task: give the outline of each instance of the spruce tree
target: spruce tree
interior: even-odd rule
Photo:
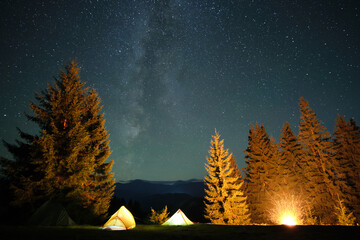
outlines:
[[[282,186],[283,186],[284,178],[283,173],[284,175],[284,166],[282,165],[281,158],[281,153],[279,148],[279,144],[276,143],[275,139],[271,137],[269,143],[269,153],[268,158],[266,164],[266,174],[268,175],[269,181],[268,187],[267,190],[268,195],[270,198],[269,200],[271,201],[273,197],[279,193],[281,191],[283,191]]]
[[[286,122],[283,126],[279,145],[276,144],[274,140],[270,139],[270,146],[273,152],[270,164],[274,165],[273,171],[269,174],[272,180],[268,190],[269,201],[270,206],[269,209],[271,222],[277,224],[282,224],[285,218],[291,217],[298,224],[302,222],[303,206],[303,197],[301,193],[301,178],[302,172],[300,167],[301,157],[301,147],[298,143],[296,137],[293,133],[288,122]]]
[[[331,224],[336,222],[333,210],[336,203],[336,197],[341,195],[336,182],[337,180],[335,176],[337,169],[336,170],[335,154],[330,134],[317,118],[315,112],[310,107],[307,101],[301,97],[300,100],[300,110],[301,114],[300,118],[299,133],[298,139],[304,151],[303,158],[306,164],[306,168],[304,170],[304,175],[306,179],[304,186],[307,201],[315,214],[321,223]]]
[[[335,206],[335,214],[337,217],[337,224],[342,225],[354,225],[356,220],[356,219],[353,214],[353,212],[349,211],[345,205],[344,206],[343,200],[338,199],[338,204],[339,205]]]
[[[85,83],[80,81],[79,69],[74,61],[61,71],[59,79],[55,79],[55,86],[49,84],[46,90],[36,94],[36,99],[39,103],[30,102],[30,108],[34,115],[27,115],[28,119],[39,125],[41,132],[37,135],[33,136],[25,134],[19,136],[27,142],[15,145],[5,144],[13,155],[15,162],[4,161],[6,166],[5,172],[8,176],[12,171],[18,172],[14,184],[15,201],[19,206],[27,203],[34,204],[50,199],[55,199],[66,205],[72,214],[78,213],[75,217],[82,221],[83,212],[71,211],[79,207],[96,216],[102,215],[107,212],[114,187],[114,180],[111,171],[113,162],[105,163],[111,152],[108,143],[108,136],[104,124],[103,113],[101,113],[100,101],[95,90],[86,88]],[[29,149],[21,160],[17,157],[24,148]],[[16,171],[17,164],[26,170]],[[22,197],[26,193],[26,198]]]
[[[245,176],[246,188],[245,195],[247,196],[252,222],[257,224],[270,223],[270,219],[268,215],[268,211],[270,206],[270,190],[272,187],[272,176],[271,175],[274,171],[274,167],[272,155],[272,151],[269,138],[263,125],[256,124],[255,127],[252,125],[249,132],[248,143],[248,148],[243,152],[247,153],[245,157],[246,161]]]
[[[230,168],[233,169],[231,176],[232,177],[236,178],[236,180],[237,178],[239,183],[243,181],[241,172],[237,165],[236,160],[234,156],[235,155],[231,155],[230,164]]]
[[[302,161],[302,150],[301,146],[298,142],[297,137],[293,132],[288,121],[283,125],[281,134],[280,143],[281,155],[279,159],[280,169],[279,175],[281,179],[279,182],[281,190],[289,194],[294,194],[299,195],[302,191],[302,185],[304,181],[303,174],[304,163]]]
[[[227,200],[224,205],[225,213],[227,217],[227,224],[232,225],[246,225],[250,224],[250,215],[249,208],[247,202],[247,198],[244,193],[245,187],[243,178],[240,171],[236,163],[236,159],[232,156],[230,160],[230,164],[231,180],[230,184],[228,184],[229,190],[229,196]]]
[[[156,224],[162,224],[169,219],[168,218],[169,213],[167,209],[167,206],[165,206],[164,209],[157,211],[155,211],[152,207],[151,210],[151,215],[149,219],[150,222]]]
[[[92,207],[93,211],[96,215],[100,215],[106,213],[110,205],[110,203],[113,193],[115,181],[112,171],[113,161],[107,163],[106,161],[111,153],[108,139],[109,135],[106,130],[105,125],[104,112],[101,112],[102,106],[100,106],[100,98],[94,89],[92,89],[87,96],[85,117],[88,121],[87,130],[90,135],[90,146],[93,150],[94,160],[94,165],[93,170],[90,175],[90,181],[87,185],[92,186],[85,189],[89,192],[85,194],[88,200],[88,205]]]
[[[205,201],[205,218],[209,219],[212,223],[219,224],[249,224],[249,215],[245,197],[242,188],[243,181],[239,181],[239,171],[235,163],[231,162],[233,158],[231,153],[229,154],[228,149],[224,149],[223,140],[220,140],[220,135],[215,129],[215,135],[212,140],[211,145],[207,159],[206,169],[208,173],[205,179],[205,194],[206,192]]]
[[[23,202],[29,201],[30,197],[33,197],[34,185],[30,185],[26,188],[20,188],[20,187],[24,181],[32,176],[34,172],[35,167],[30,161],[30,153],[33,152],[33,143],[34,137],[30,135],[25,133],[19,129],[17,129],[22,140],[14,140],[17,142],[14,144],[10,144],[3,140],[4,145],[12,156],[13,156],[13,160],[11,160],[1,157],[1,171],[3,176],[9,183],[9,189],[12,194],[11,200],[11,204],[17,207],[21,206]],[[34,209],[34,205],[30,205],[23,209],[28,211]],[[35,201],[34,197],[31,201]]]
[[[336,154],[337,161],[339,162],[339,171],[337,177],[342,180],[341,190],[343,194],[344,203],[350,210],[354,212],[357,222],[360,222],[360,131],[353,119],[348,121],[342,116],[338,115],[336,121],[336,125],[334,135],[334,142]]]

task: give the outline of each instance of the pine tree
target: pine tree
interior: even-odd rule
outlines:
[[[234,156],[235,155],[231,155],[230,164],[230,168],[233,169],[231,176],[232,177],[236,179],[238,179],[238,181],[239,183],[243,181],[241,172],[237,165],[236,160]]]
[[[149,219],[150,222],[157,224],[163,224],[168,218],[169,213],[167,209],[167,206],[165,206],[164,209],[163,209],[159,211],[158,212],[151,208],[151,215]]]
[[[245,195],[247,196],[252,222],[260,224],[266,223],[270,223],[271,221],[268,215],[268,210],[270,206],[270,189],[273,188],[271,175],[274,171],[273,155],[269,138],[263,125],[256,124],[255,127],[252,125],[249,132],[248,147],[244,152],[246,153],[245,159],[246,159],[245,177],[246,187]]]
[[[340,225],[354,225],[356,219],[355,218],[353,215],[353,212],[350,212],[344,204],[344,201],[339,199],[338,200],[338,204],[339,205],[335,206],[335,214],[337,217],[338,222],[336,222]]]
[[[246,198],[242,190],[242,182],[239,181],[239,172],[235,162],[231,163],[232,155],[228,153],[228,149],[224,150],[223,140],[219,140],[221,135],[215,130],[215,135],[212,140],[206,167],[208,174],[205,178],[206,194],[205,199],[205,218],[209,219],[212,223],[219,224],[249,224],[249,215],[246,202]]]
[[[235,159],[232,154],[230,161],[230,168],[231,176],[230,176],[232,180],[231,184],[228,184],[229,188],[229,196],[227,200],[224,205],[225,213],[227,217],[227,224],[232,225],[250,225],[250,215],[249,208],[247,202],[247,198],[244,193],[244,181],[242,177],[241,173],[236,163]]]
[[[87,183],[88,187],[87,186],[85,196],[88,200],[88,205],[92,207],[93,211],[96,215],[100,215],[106,213],[110,205],[111,200],[114,188],[115,180],[112,171],[113,161],[106,163],[106,161],[111,153],[108,139],[109,135],[106,130],[105,125],[104,113],[101,112],[102,106],[100,106],[100,98],[94,89],[92,89],[87,96],[85,118],[88,122],[87,126],[87,130],[90,135],[90,145],[93,150],[94,160],[94,168],[90,175],[90,182]]]
[[[334,135],[334,142],[336,154],[336,157],[339,163],[339,172],[337,177],[342,180],[344,180],[340,182],[343,183],[340,187],[343,194],[344,204],[348,206],[349,208],[354,214],[357,219],[357,222],[360,222],[360,131],[353,119],[348,121],[342,116],[338,115],[336,121],[336,125]]]
[[[113,177],[111,170],[113,162],[105,163],[111,152],[108,143],[108,135],[105,129],[103,116],[101,112],[100,101],[95,91],[85,87],[85,83],[80,81],[79,70],[74,61],[65,67],[65,71],[61,71],[59,79],[55,79],[55,86],[48,85],[47,89],[36,95],[36,99],[39,103],[38,105],[33,102],[29,103],[34,115],[27,115],[28,119],[38,124],[41,130],[40,134],[35,136],[24,134],[20,136],[27,141],[27,145],[21,144],[15,145],[5,144],[13,154],[15,162],[7,165],[9,167],[4,171],[8,174],[19,165],[29,172],[18,171],[14,187],[15,200],[18,205],[31,204],[48,199],[56,199],[71,209],[75,209],[80,206],[97,216],[107,212],[114,187]],[[24,148],[29,149],[21,160],[17,157]],[[26,198],[21,196],[26,193]],[[84,215],[78,212],[79,216]]]
[[[279,144],[276,143],[275,139],[271,137],[269,143],[269,153],[268,158],[266,162],[266,174],[268,175],[269,181],[268,187],[267,190],[268,197],[270,197],[270,201],[272,201],[273,196],[278,194],[284,190],[282,187],[284,186],[283,182],[287,180],[284,179],[284,166],[282,165],[281,158],[281,153],[279,148]]]
[[[302,191],[301,187],[304,182],[303,175],[303,171],[304,165],[302,161],[302,149],[300,144],[298,143],[297,136],[293,133],[289,123],[287,121],[283,126],[281,134],[280,143],[281,155],[279,159],[280,169],[279,176],[283,180],[279,181],[280,187],[284,193],[300,195]]]
[[[266,162],[267,169],[267,173],[269,181],[268,188],[266,189],[268,205],[268,216],[266,216],[273,224],[281,224],[287,218],[291,218],[299,224],[302,219],[302,208],[303,202],[299,180],[301,175],[301,170],[299,167],[299,163],[301,159],[301,147],[297,142],[297,140],[290,127],[289,123],[285,123],[282,129],[282,134],[280,140],[280,144],[277,144],[274,139],[270,138],[269,145],[270,149],[270,153]]]
[[[12,205],[19,207],[22,203],[28,201],[33,195],[34,187],[30,183],[26,189],[20,188],[22,182],[31,177],[34,171],[35,167],[30,161],[30,153],[33,152],[33,143],[34,137],[30,135],[25,133],[19,129],[17,129],[22,140],[16,140],[16,144],[10,144],[3,140],[3,144],[7,149],[13,156],[13,160],[11,160],[1,157],[1,171],[4,178],[10,183],[9,188],[14,196],[13,196],[11,201]],[[31,210],[35,207],[31,205],[23,209]],[[35,201],[34,197],[32,200]]]
[[[336,169],[335,154],[330,134],[317,118],[315,112],[310,107],[307,101],[301,97],[299,106],[300,104],[301,119],[299,127],[299,134],[298,138],[304,152],[303,159],[306,164],[306,168],[304,170],[304,175],[306,179],[304,186],[308,203],[310,204],[313,211],[320,221],[320,223],[326,223],[328,224],[335,223],[335,217],[333,213],[333,208],[337,196],[342,195],[335,182],[337,180],[335,176]]]

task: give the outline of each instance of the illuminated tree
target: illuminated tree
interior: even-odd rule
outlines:
[[[303,214],[303,197],[301,189],[302,171],[300,167],[302,151],[296,137],[291,130],[289,123],[286,122],[283,127],[279,145],[277,144],[274,139],[270,138],[269,144],[270,154],[266,154],[267,159],[265,164],[267,169],[265,172],[267,176],[268,180],[267,188],[265,189],[266,197],[263,201],[263,204],[267,206],[266,221],[277,224],[283,224],[292,222],[298,224],[302,224]]]
[[[243,181],[241,172],[237,165],[234,155],[231,154],[230,164],[230,168],[233,169],[232,174],[231,172],[231,177],[238,179],[238,181],[239,183]]]
[[[112,171],[113,161],[106,162],[111,152],[108,139],[109,135],[105,127],[105,123],[104,114],[101,110],[100,99],[94,88],[87,95],[85,103],[86,104],[85,108],[86,110],[84,116],[87,122],[87,129],[86,129],[90,136],[90,142],[89,147],[93,150],[92,154],[94,158],[94,164],[90,174],[90,181],[86,185],[91,186],[84,189],[86,190],[83,199],[88,199],[86,204],[84,200],[82,204],[87,207],[91,207],[93,211],[96,215],[100,215],[106,213],[110,205],[110,203],[113,193],[115,181]]]
[[[270,180],[266,191],[268,196],[270,198],[276,194],[277,194],[284,191],[284,181],[289,183],[289,179],[283,179],[287,177],[288,176],[285,176],[286,171],[286,167],[283,164],[280,149],[279,151],[279,146],[276,142],[274,138],[271,137],[269,143],[269,153],[268,158],[266,162],[266,169],[267,169],[266,173],[268,177]]]
[[[167,206],[165,206],[163,210],[158,211],[158,212],[151,208],[151,215],[149,221],[156,224],[161,224],[165,222],[168,218],[169,213],[167,209]]]
[[[268,210],[270,206],[270,195],[274,188],[274,184],[272,183],[275,164],[273,163],[274,148],[265,130],[264,126],[257,124],[254,126],[252,125],[249,132],[248,145],[247,149],[243,152],[247,153],[245,157],[247,166],[245,169],[245,176],[246,188],[245,195],[247,196],[252,222],[260,224],[265,223],[270,223],[270,219],[268,215]]]
[[[279,176],[281,180],[278,182],[282,191],[290,194],[294,194],[299,195],[302,191],[302,185],[304,181],[303,176],[303,171],[304,165],[302,161],[302,156],[303,154],[301,146],[298,142],[297,136],[293,134],[290,124],[287,121],[282,128],[281,136],[280,141],[280,149],[281,149],[279,161],[280,168],[279,169]]]
[[[242,189],[243,181],[239,180],[241,176],[231,153],[228,153],[228,149],[224,150],[223,140],[219,140],[221,135],[215,130],[215,135],[211,141],[211,145],[207,159],[206,169],[208,174],[205,178],[205,194],[206,192],[205,201],[205,218],[209,219],[212,223],[219,224],[249,224],[249,214],[245,196]]]
[[[339,169],[337,177],[344,181],[340,181],[341,185],[341,190],[343,193],[344,204],[348,206],[350,210],[354,212],[355,218],[356,216],[358,223],[360,220],[360,131],[353,119],[348,121],[342,116],[338,115],[336,121],[336,125],[334,135],[334,142],[336,154],[336,157],[339,163]]]
[[[230,164],[231,180],[228,185],[229,189],[229,195],[227,200],[225,201],[224,206],[225,213],[224,214],[227,218],[227,224],[234,225],[246,225],[250,224],[250,215],[249,208],[247,202],[247,198],[244,193],[244,181],[242,177],[241,173],[236,163],[235,158],[231,154]]]
[[[353,216],[353,212],[350,212],[344,204],[344,201],[339,199],[337,203],[339,204],[335,206],[335,214],[337,218],[338,222],[336,222],[340,225],[354,225],[355,223],[356,218]]]
[[[97,216],[106,213],[109,206],[114,187],[114,180],[111,171],[113,162],[105,163],[111,152],[109,146],[108,135],[104,125],[103,113],[101,113],[100,101],[96,92],[85,87],[85,83],[80,81],[79,69],[74,61],[65,67],[65,71],[60,71],[60,77],[56,81],[54,86],[48,85],[47,89],[36,95],[37,105],[31,101],[30,108],[34,112],[33,116],[27,115],[28,119],[39,125],[41,132],[37,135],[33,136],[26,134],[19,135],[27,143],[23,143],[19,141],[17,145],[5,144],[14,157],[14,162],[4,160],[5,172],[9,177],[14,179],[15,204],[22,205],[27,203],[34,204],[44,201],[49,198],[56,199],[66,205],[72,214],[77,213],[79,218],[86,215],[75,210],[80,206],[88,212]],[[25,156],[20,157],[22,149],[26,149]],[[8,175],[15,171],[15,177]],[[19,171],[16,170],[19,165]]]
[[[299,134],[298,138],[304,152],[303,159],[306,164],[304,167],[304,178],[305,176],[304,188],[308,202],[321,223],[326,223],[330,224],[336,221],[333,211],[336,201],[337,196],[341,195],[341,193],[337,187],[335,174],[337,169],[335,159],[335,154],[333,145],[330,134],[317,118],[315,112],[310,107],[307,101],[301,97],[300,100],[300,105],[301,119],[299,127]]]

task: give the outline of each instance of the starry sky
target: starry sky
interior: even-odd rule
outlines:
[[[360,120],[360,4],[358,0],[339,1],[326,0],[300,1],[292,0],[264,1],[260,0],[216,1],[195,0],[133,1],[84,1],[41,1],[1,0],[0,8],[0,138],[12,143],[18,137],[16,127],[30,133],[37,133],[39,129],[25,118],[24,113],[31,113],[28,107],[30,100],[34,100],[34,93],[45,89],[48,83],[52,83],[62,67],[76,57],[81,69],[81,80],[96,89],[101,98],[106,121],[106,127],[110,134],[111,157],[115,162],[113,169],[117,181],[135,179],[158,180],[184,180],[194,178],[202,179],[206,173],[204,166],[215,127],[220,133],[225,145],[235,156],[240,167],[245,167],[243,150],[247,147],[248,132],[251,124],[260,123],[264,125],[269,135],[279,140],[281,127],[288,120],[296,134],[300,116],[298,104],[301,95],[307,100],[329,131],[333,132],[336,115],[340,114]],[[10,157],[4,147],[0,145],[0,155]]]

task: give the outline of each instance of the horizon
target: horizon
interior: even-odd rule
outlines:
[[[197,182],[204,181],[204,179],[198,179],[192,178],[194,179],[181,180],[183,179],[175,180],[155,180],[139,179],[123,180],[116,181],[115,183],[127,183],[137,181],[141,181],[153,183],[167,183],[184,182]]]

